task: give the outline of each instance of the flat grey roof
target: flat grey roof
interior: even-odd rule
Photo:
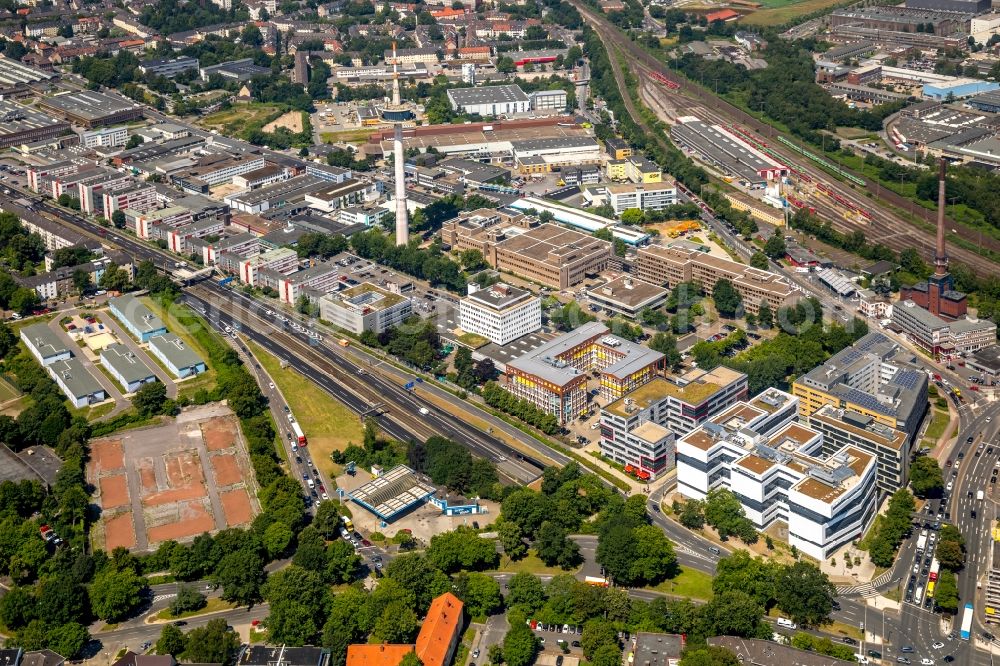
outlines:
[[[135,354],[126,345],[119,343],[113,343],[105,348],[101,353],[102,361],[106,363],[121,377],[128,383],[147,380],[151,377],[155,377],[155,373]]]
[[[495,104],[519,102],[528,102],[529,98],[518,85],[499,85],[492,86],[452,89],[447,92],[449,98],[456,104],[460,106],[487,104]]]
[[[150,346],[154,348],[164,356],[177,368],[182,368],[193,367],[203,362],[203,359],[195,352],[184,344],[183,340],[173,333],[168,333],[161,336],[152,337],[149,342]]]
[[[245,205],[255,206],[266,201],[277,199],[291,198],[330,187],[330,181],[311,175],[302,175],[278,183],[228,197],[230,201],[239,202]]]
[[[503,283],[499,283],[489,287],[480,289],[467,296],[466,300],[473,301],[498,311],[532,297],[529,291]]]
[[[104,392],[103,386],[91,375],[76,357],[54,362],[49,367],[50,371],[63,383],[74,398],[80,398]]]
[[[599,148],[599,144],[594,138],[583,136],[571,137],[560,137],[520,140],[511,141],[511,146],[515,152],[552,149],[569,148],[590,147]]]
[[[69,125],[63,121],[54,118],[38,110],[7,100],[0,100],[0,137],[15,134],[26,131],[61,125],[68,129]]]
[[[34,348],[42,354],[43,358],[60,355],[70,350],[64,342],[62,338],[49,328],[46,323],[37,323],[25,327],[21,329],[20,334],[21,338],[30,342]]]
[[[715,127],[700,120],[690,120],[672,125],[671,134],[689,147],[708,157],[732,173],[748,181],[758,183],[764,180],[757,172],[762,169],[773,168],[775,163],[761,158],[756,152],[750,150],[748,146],[721,132]]]
[[[20,62],[4,56],[0,56],[0,84],[12,85],[20,83],[28,83],[49,80],[56,77],[54,74],[26,65]]]
[[[133,296],[127,294],[115,298],[109,299],[108,304],[114,307],[138,330],[146,332],[165,329],[165,325],[161,319]]]
[[[41,102],[46,106],[80,117],[90,120],[98,119],[108,115],[137,107],[136,103],[94,91],[77,91],[46,98]]]

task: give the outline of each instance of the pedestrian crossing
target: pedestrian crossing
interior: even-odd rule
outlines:
[[[871,581],[853,585],[842,585],[836,587],[838,596],[860,596],[865,598],[875,596],[879,594],[881,589],[891,581],[892,569],[886,571]]]

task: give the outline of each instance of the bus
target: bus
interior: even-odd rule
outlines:
[[[970,640],[971,634],[971,629],[974,611],[972,603],[966,603],[961,625],[960,636],[962,640]]]

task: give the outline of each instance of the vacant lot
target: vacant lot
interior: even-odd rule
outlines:
[[[0,378],[0,403],[4,403],[19,398],[22,394],[12,385],[4,379]]]
[[[246,130],[262,126],[279,115],[282,110],[278,104],[254,103],[246,105],[236,105],[229,109],[210,114],[200,119],[198,124],[209,129],[217,129],[221,133],[229,135],[240,135]]]
[[[745,24],[767,26],[780,25],[798,16],[811,13],[828,8],[839,3],[842,0],[803,0],[799,2],[792,0],[762,0],[763,4],[769,8],[754,12],[740,19],[740,22]]]
[[[361,444],[363,440],[363,430],[359,417],[341,403],[333,398],[307,379],[290,369],[281,369],[279,361],[258,346],[249,343],[253,352],[280,390],[308,439],[308,447],[317,466],[332,477],[336,471],[330,457],[330,452],[342,450],[350,443]]]
[[[103,518],[94,530],[95,545],[110,550],[120,545],[141,552],[154,549],[161,541],[190,539],[199,534],[248,524],[256,513],[252,475],[234,416],[226,407],[211,404],[182,412],[176,420],[160,426],[124,432],[117,437],[95,440],[92,444],[92,458],[87,470],[88,479],[97,489],[97,499]]]
[[[298,111],[291,111],[270,122],[263,126],[262,130],[266,132],[273,132],[282,127],[283,127],[294,133],[299,133],[303,132],[302,112]]]

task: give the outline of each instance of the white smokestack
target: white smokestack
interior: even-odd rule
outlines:
[[[401,98],[398,74],[398,60],[396,47],[396,43],[394,40],[392,44],[393,60],[393,78],[392,105],[398,108],[401,104]]]
[[[395,184],[396,214],[396,245],[408,245],[408,214],[406,202],[404,160],[404,156],[401,124],[397,123],[394,128],[394,162]]]

